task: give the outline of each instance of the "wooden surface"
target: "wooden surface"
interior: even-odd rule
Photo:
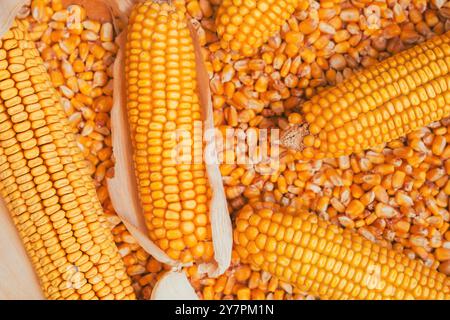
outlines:
[[[9,300],[16,299],[43,299],[43,295],[31,263],[27,255],[17,231],[2,200],[0,200],[0,299],[5,299]]]

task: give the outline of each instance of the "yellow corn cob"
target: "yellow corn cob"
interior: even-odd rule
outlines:
[[[241,209],[237,216],[234,237],[236,249],[240,257],[254,267],[271,273],[283,280],[297,286],[301,290],[326,299],[450,299],[448,277],[429,268],[419,261],[412,260],[397,252],[384,248],[348,230],[345,230],[321,220],[315,215],[296,211],[293,207],[283,208],[276,204],[267,202],[252,202]]]
[[[323,90],[302,106],[305,123],[298,125],[294,125],[282,134],[281,141],[284,146],[300,151],[302,157],[308,159],[312,158],[335,157],[361,151],[400,137],[420,127],[450,115],[450,77],[449,73],[450,63],[450,32],[407,50],[359,72],[335,87]]]
[[[150,237],[173,258],[185,261],[211,256],[210,232],[208,218],[208,203],[210,197],[205,167],[202,161],[202,132],[193,128],[201,123],[201,113],[197,91],[194,47],[183,11],[171,4],[148,1],[135,6],[130,18],[127,47],[126,73],[128,101],[127,105],[131,134],[131,138],[134,149],[135,172],[138,181],[140,197]],[[185,154],[175,159],[173,153],[177,147]],[[176,138],[176,132],[181,133],[179,143]]]
[[[125,299],[134,298],[131,282],[125,272],[125,268],[109,230],[105,225],[101,204],[98,200],[94,184],[88,172],[87,164],[78,147],[61,104],[34,43],[30,40],[23,23],[17,20],[0,41],[0,192],[7,205],[38,275],[45,296],[50,299]]]
[[[221,40],[221,44],[224,49],[230,49],[236,51],[245,56],[251,56],[275,33],[280,30],[281,26],[293,13],[298,4],[299,0],[247,0],[243,1],[229,0],[223,0],[217,12],[216,19],[217,32]]]

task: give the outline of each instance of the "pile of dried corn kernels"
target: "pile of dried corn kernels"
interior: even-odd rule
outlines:
[[[215,32],[214,16],[221,0],[187,0],[186,7],[199,31],[209,74],[213,101],[215,125],[222,130],[232,128],[246,131],[250,129],[285,128],[289,123],[301,123],[301,104],[322,88],[340,82],[354,72],[436,35],[450,30],[450,4],[442,0],[416,0],[344,1],[338,0],[302,1],[294,14],[254,57],[244,58],[222,49]],[[449,275],[450,265],[449,197],[450,193],[450,120],[446,119],[410,134],[406,137],[357,155],[336,159],[307,162],[296,160],[293,154],[281,149],[281,165],[272,175],[260,175],[257,166],[234,164],[235,152],[231,149],[225,150],[224,158],[229,161],[221,167],[226,193],[232,215],[252,197],[259,197],[285,205],[295,203],[342,227],[353,229],[366,238],[404,253],[413,259],[419,259]],[[64,10],[60,0],[31,0],[31,10],[23,10],[20,15],[29,22],[32,39],[36,41],[77,136],[79,144],[90,163],[100,199],[104,207],[117,244],[139,296],[148,300],[154,285],[166,268],[142,250],[115,214],[109,199],[105,179],[113,174],[110,115],[113,89],[112,68],[117,50],[112,23],[89,20],[83,8],[76,5]],[[225,274],[214,280],[197,275],[196,265],[188,269],[193,284],[201,297],[207,299],[315,299],[264,272],[255,271],[243,264],[233,254],[232,265]]]

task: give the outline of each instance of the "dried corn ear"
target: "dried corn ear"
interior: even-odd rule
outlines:
[[[30,39],[23,23],[17,19],[0,41],[0,192],[8,207],[39,278],[45,296],[50,299],[134,299],[134,292],[111,233],[106,227],[102,207],[97,197],[94,184],[88,172],[87,164],[78,147],[57,93],[34,44]]]

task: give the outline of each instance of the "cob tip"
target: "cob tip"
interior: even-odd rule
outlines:
[[[304,148],[303,138],[309,134],[309,126],[306,122],[302,124],[298,124],[289,126],[289,127],[281,132],[280,141],[280,146],[297,151],[302,151]]]

